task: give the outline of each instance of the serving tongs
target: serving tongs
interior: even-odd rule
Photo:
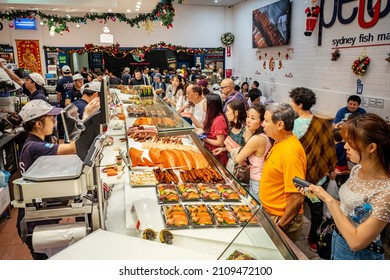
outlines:
[[[119,151],[119,153],[122,158],[124,163],[128,168],[131,173],[135,173],[134,172],[131,166],[132,166],[131,158],[126,154],[125,153],[121,148]]]

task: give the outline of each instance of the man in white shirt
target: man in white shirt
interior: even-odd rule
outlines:
[[[187,98],[193,105],[191,106],[189,111],[183,111],[180,115],[187,118],[191,119],[192,123],[194,127],[203,129],[203,123],[205,119],[206,115],[206,113],[204,110],[203,103],[206,102],[202,95],[202,90],[200,86],[196,84],[191,83],[187,88],[186,91]]]

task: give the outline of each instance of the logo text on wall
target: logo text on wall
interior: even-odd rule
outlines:
[[[352,0],[334,0],[333,11],[329,22],[325,22],[325,17],[329,19],[328,11],[324,11],[325,0],[321,0],[321,8],[319,25],[318,40],[318,46],[322,46],[322,34],[323,28],[329,28],[333,26],[337,19],[341,24],[351,24],[357,17],[359,26],[366,29],[374,26],[378,23],[379,19],[384,17],[388,15],[390,11],[390,0],[376,0],[376,3],[373,5],[374,0],[358,0],[360,1]],[[358,3],[357,7],[352,8],[351,14],[345,11],[343,13],[343,5],[350,2],[356,2]],[[390,34],[378,34],[378,38],[388,38]],[[383,10],[381,10],[381,1],[388,1],[384,6]],[[372,18],[368,21],[366,21],[365,16],[365,12]],[[361,35],[363,36],[367,36],[368,40],[372,38],[365,34]]]

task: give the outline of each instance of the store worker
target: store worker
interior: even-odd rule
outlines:
[[[100,92],[101,84],[100,82],[92,82],[85,84],[81,89],[82,97],[73,103],[78,109],[79,119],[83,119],[84,115],[84,111],[87,105],[92,101],[96,99],[99,100],[95,97],[98,97]]]
[[[41,156],[75,154],[76,152],[76,144],[74,141],[67,144],[52,144],[44,141],[45,136],[51,135],[56,123],[56,116],[59,115],[62,109],[54,107],[45,101],[41,100],[32,100],[25,105],[19,113],[24,128],[28,135],[21,152],[19,166],[22,174],[27,171],[36,160]],[[25,241],[26,244],[30,250],[31,254],[34,259],[45,259],[47,258],[46,254],[35,253],[32,244],[32,237],[28,236]],[[93,113],[99,108],[100,102],[97,101],[90,104],[85,110],[84,117]],[[17,225],[19,236],[21,237],[20,223],[24,216],[25,210],[24,208],[19,208]],[[50,221],[28,223],[28,230],[30,233],[35,225],[51,223]]]
[[[46,101],[47,99],[45,93],[44,85],[45,83],[44,78],[38,73],[32,73],[28,74],[24,81],[20,78],[11,70],[4,66],[3,62],[0,59],[0,68],[2,68],[7,74],[10,78],[12,80],[20,86],[23,87],[23,93],[29,97],[29,100],[40,99]]]
[[[366,113],[365,109],[360,107],[361,102],[361,98],[357,95],[352,95],[348,98],[347,102],[347,106],[340,109],[338,111],[333,121],[333,128],[341,128],[341,127],[347,119],[353,116],[357,116],[362,115]]]
[[[84,77],[80,74],[76,74],[74,75],[73,76],[73,88],[67,91],[65,97],[65,106],[70,105],[68,104],[72,103],[81,98],[82,94],[80,90],[84,84]]]
[[[64,65],[61,70],[63,76],[59,79],[56,87],[57,99],[59,105],[63,108],[65,107],[65,101],[66,93],[67,91],[72,89],[73,87],[73,79],[70,67],[68,65]]]

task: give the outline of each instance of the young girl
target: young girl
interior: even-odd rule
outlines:
[[[384,119],[372,113],[368,113],[347,121],[343,126],[341,130],[347,154],[351,161],[358,164],[352,168],[349,179],[342,186],[339,191],[340,201],[337,201],[332,197],[320,186],[310,185],[308,190],[314,192],[327,206],[333,217],[336,226],[332,238],[332,259],[377,259],[384,260],[384,250],[381,244],[380,233],[390,221],[390,128]],[[372,207],[371,213],[367,219],[359,223],[354,222],[352,218],[355,207],[364,205],[366,203]],[[305,190],[300,190],[303,195]]]
[[[260,181],[264,164],[265,158],[268,152],[271,147],[271,142],[267,135],[263,131],[262,123],[264,120],[265,109],[264,105],[259,104],[255,104],[252,108],[248,110],[246,122],[246,129],[250,130],[253,134],[249,139],[242,149],[238,154],[236,158],[237,163],[243,166],[247,165],[247,160],[250,165],[250,187],[249,192],[258,202],[259,196]]]
[[[245,139],[246,135],[251,133],[248,129],[247,131],[245,126],[246,118],[246,113],[244,104],[240,100],[236,100],[231,102],[227,106],[226,116],[229,126],[229,132],[227,137],[224,142],[225,147],[216,148],[213,152],[213,155],[217,155],[224,151],[228,151],[228,163],[226,166],[229,172],[233,172],[234,165],[235,161],[232,157],[232,151],[237,148],[243,146],[245,143]]]
[[[228,134],[227,129],[228,130],[227,122],[223,113],[223,110],[221,98],[216,94],[211,94],[211,93],[206,96],[206,102],[204,102],[204,110],[206,114],[205,120],[203,126],[204,133],[207,134],[207,138],[204,139],[204,144],[207,149],[212,152],[217,148],[224,146],[224,142],[227,134]],[[226,166],[228,159],[226,150],[214,156],[221,162],[222,165]]]

